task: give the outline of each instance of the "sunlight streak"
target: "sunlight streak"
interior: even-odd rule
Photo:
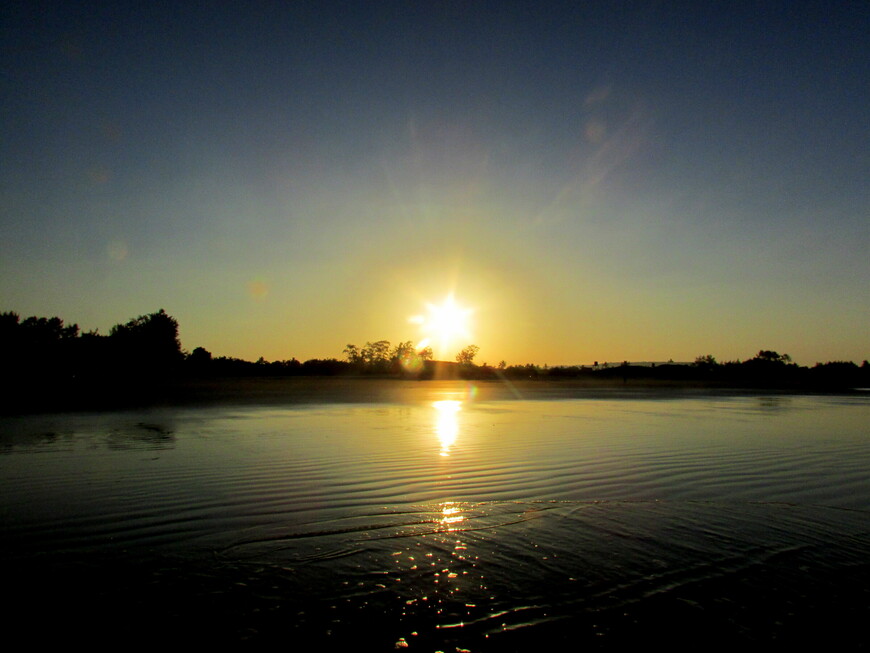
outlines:
[[[457,438],[459,430],[458,418],[457,414],[461,409],[461,402],[456,400],[442,400],[432,403],[437,412],[435,430],[441,445],[441,450],[440,455],[445,457],[450,455],[450,448],[455,442]]]

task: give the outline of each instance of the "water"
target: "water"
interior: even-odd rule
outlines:
[[[863,626],[870,611],[870,482],[870,402],[866,396],[814,397],[791,396],[475,401],[464,386],[423,385],[417,397],[403,403],[166,409],[143,412],[6,418],[0,421],[0,537],[6,594],[15,600],[7,610],[10,638],[25,634],[31,643],[222,643],[244,640],[259,645],[333,644],[354,650],[509,651],[544,645],[610,649],[658,641],[682,648],[721,643],[785,646],[812,641],[852,648],[867,645]]]

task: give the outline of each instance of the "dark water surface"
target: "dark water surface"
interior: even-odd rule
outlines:
[[[86,415],[33,416],[0,419],[0,550],[2,554],[8,637],[25,636],[31,644],[80,642],[96,645],[245,642],[293,649],[334,643],[347,650],[510,651],[545,645],[566,649],[613,648],[657,642],[684,649],[727,643],[782,648],[809,641],[851,648],[866,647],[870,597],[870,399],[863,397],[744,396],[671,399],[590,399],[479,402],[461,385],[421,391],[418,400],[400,404],[324,405],[272,408],[194,408]]]

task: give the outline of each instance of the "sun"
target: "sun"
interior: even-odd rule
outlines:
[[[466,308],[457,304],[451,293],[440,305],[426,304],[427,315],[423,316],[415,316],[411,318],[411,322],[419,324],[423,338],[418,344],[418,348],[432,347],[437,358],[442,359],[450,355],[452,348],[466,346],[472,338],[471,331],[471,321],[472,309]]]

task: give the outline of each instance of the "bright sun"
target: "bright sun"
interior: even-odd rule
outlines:
[[[411,322],[419,324],[424,338],[418,343],[419,350],[428,346],[433,348],[435,356],[441,359],[451,356],[452,348],[465,346],[471,342],[471,316],[472,310],[462,307],[456,303],[452,294],[449,294],[441,305],[426,304],[427,315],[411,317]]]

